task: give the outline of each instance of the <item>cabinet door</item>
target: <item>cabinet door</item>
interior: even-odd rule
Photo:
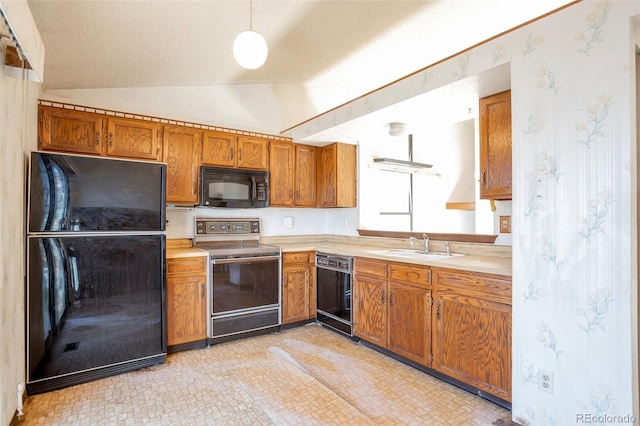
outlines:
[[[318,149],[317,156],[317,177],[316,181],[317,189],[317,203],[318,207],[337,207],[337,172],[336,167],[337,145],[332,144]]]
[[[304,145],[295,144],[295,171],[294,175],[295,189],[295,205],[303,207],[315,207],[317,202],[316,191],[316,147]]]
[[[196,129],[176,126],[176,127],[164,127],[164,160],[167,164],[166,197],[167,203],[174,203],[194,205],[198,204],[199,188],[199,172],[202,144],[202,131]]]
[[[208,131],[204,131],[202,163],[208,165],[212,165],[232,167],[236,166],[237,148],[237,135],[222,132]]]
[[[510,200],[512,196],[512,140],[511,117],[511,103],[510,90],[495,95],[480,99],[479,105],[480,139],[481,198],[487,199]]]
[[[439,293],[434,313],[436,324],[436,342],[434,346],[435,358],[433,368],[452,377],[460,380],[507,401],[511,401],[511,305],[479,299],[454,293]]]
[[[357,186],[356,155],[356,146],[347,144],[335,143],[318,149],[317,156],[317,201],[318,207],[354,207],[358,204],[356,198]]]
[[[167,327],[167,342],[168,346],[206,339],[206,275],[199,276],[167,275],[167,297],[166,301]]]
[[[159,161],[162,157],[161,144],[161,124],[139,120],[120,118],[108,118],[107,145],[107,156]]]
[[[269,144],[267,140],[253,137],[238,136],[238,157],[237,166],[240,168],[245,168],[267,170],[268,168],[268,146]]]
[[[386,280],[368,277],[369,276],[356,275],[354,281],[354,297],[353,312],[354,324],[353,326],[355,335],[379,346],[386,347],[387,341],[387,315],[386,302],[387,298],[386,287]]]
[[[430,366],[431,346],[431,291],[421,288],[394,282],[389,282],[388,313],[388,344],[387,348],[397,354],[426,366]]]
[[[269,147],[270,169],[270,206],[293,206],[294,202],[293,192],[294,180],[293,172],[294,148],[291,142],[271,142]]]
[[[311,271],[309,265],[305,264],[290,266],[285,266],[283,274],[282,295],[283,323],[290,323],[305,320],[311,318],[310,310]]]
[[[85,154],[101,155],[103,151],[102,129],[104,119],[102,115],[91,113],[44,106],[40,105],[39,110],[39,129],[38,148],[42,150],[51,150]]]

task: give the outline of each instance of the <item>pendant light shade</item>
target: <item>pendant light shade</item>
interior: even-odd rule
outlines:
[[[265,62],[268,55],[268,46],[264,38],[256,32],[248,30],[240,33],[236,38],[233,44],[233,54],[238,64],[242,67],[248,69],[256,69],[262,66]]]
[[[401,136],[407,133],[408,131],[407,125],[405,123],[397,122],[391,122],[386,125],[389,129],[388,131],[389,135],[394,137]]]

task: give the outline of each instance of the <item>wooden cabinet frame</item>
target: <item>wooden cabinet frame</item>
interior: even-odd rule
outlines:
[[[310,251],[308,252],[291,252],[283,253],[282,258],[282,323],[286,324],[313,319],[316,315],[316,287],[315,258],[315,252]]]
[[[512,146],[511,91],[507,91],[480,99],[479,104],[480,139],[480,199],[512,200]]]
[[[207,332],[207,305],[206,301],[207,289],[207,256],[167,259],[166,307],[167,327],[167,345],[171,346],[194,342],[206,342]]]
[[[361,258],[356,258],[354,270],[354,334],[367,341],[389,350],[405,358],[429,367],[431,360],[431,272],[429,267]]]
[[[507,401],[511,401],[511,346],[512,338],[511,315],[511,280],[502,276],[464,271],[434,268],[435,305],[433,311],[433,347],[434,357],[433,368],[445,374]]]

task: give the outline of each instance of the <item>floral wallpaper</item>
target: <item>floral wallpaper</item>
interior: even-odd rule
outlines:
[[[637,287],[637,280],[632,275],[632,234],[638,233],[632,215],[637,196],[632,170],[638,166],[633,156],[635,142],[635,108],[635,43],[640,39],[631,21],[640,17],[640,0],[622,1],[583,1],[415,74],[301,125],[294,136],[299,139],[400,101],[410,95],[420,94],[508,63],[511,71],[513,158],[513,375],[512,418],[522,425],[617,424],[638,424],[640,413],[633,411],[640,396],[633,394],[633,365],[638,363],[632,352],[632,334],[637,332],[630,318],[637,309],[632,286]],[[543,389],[541,375],[552,375],[552,389]]]

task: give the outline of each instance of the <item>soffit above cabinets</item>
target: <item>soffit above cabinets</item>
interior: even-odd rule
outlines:
[[[374,111],[352,120],[331,127],[300,140],[305,143],[322,145],[328,142],[337,141],[352,143],[366,143],[371,140],[378,141],[383,138],[398,139],[388,136],[388,122],[399,122],[406,123],[409,133],[415,133],[423,129],[436,125],[451,124],[471,119],[477,118],[479,98],[510,89],[511,82],[510,73],[510,64],[506,63],[474,76],[469,77],[431,91],[414,96],[408,95],[406,99],[385,108]]]

